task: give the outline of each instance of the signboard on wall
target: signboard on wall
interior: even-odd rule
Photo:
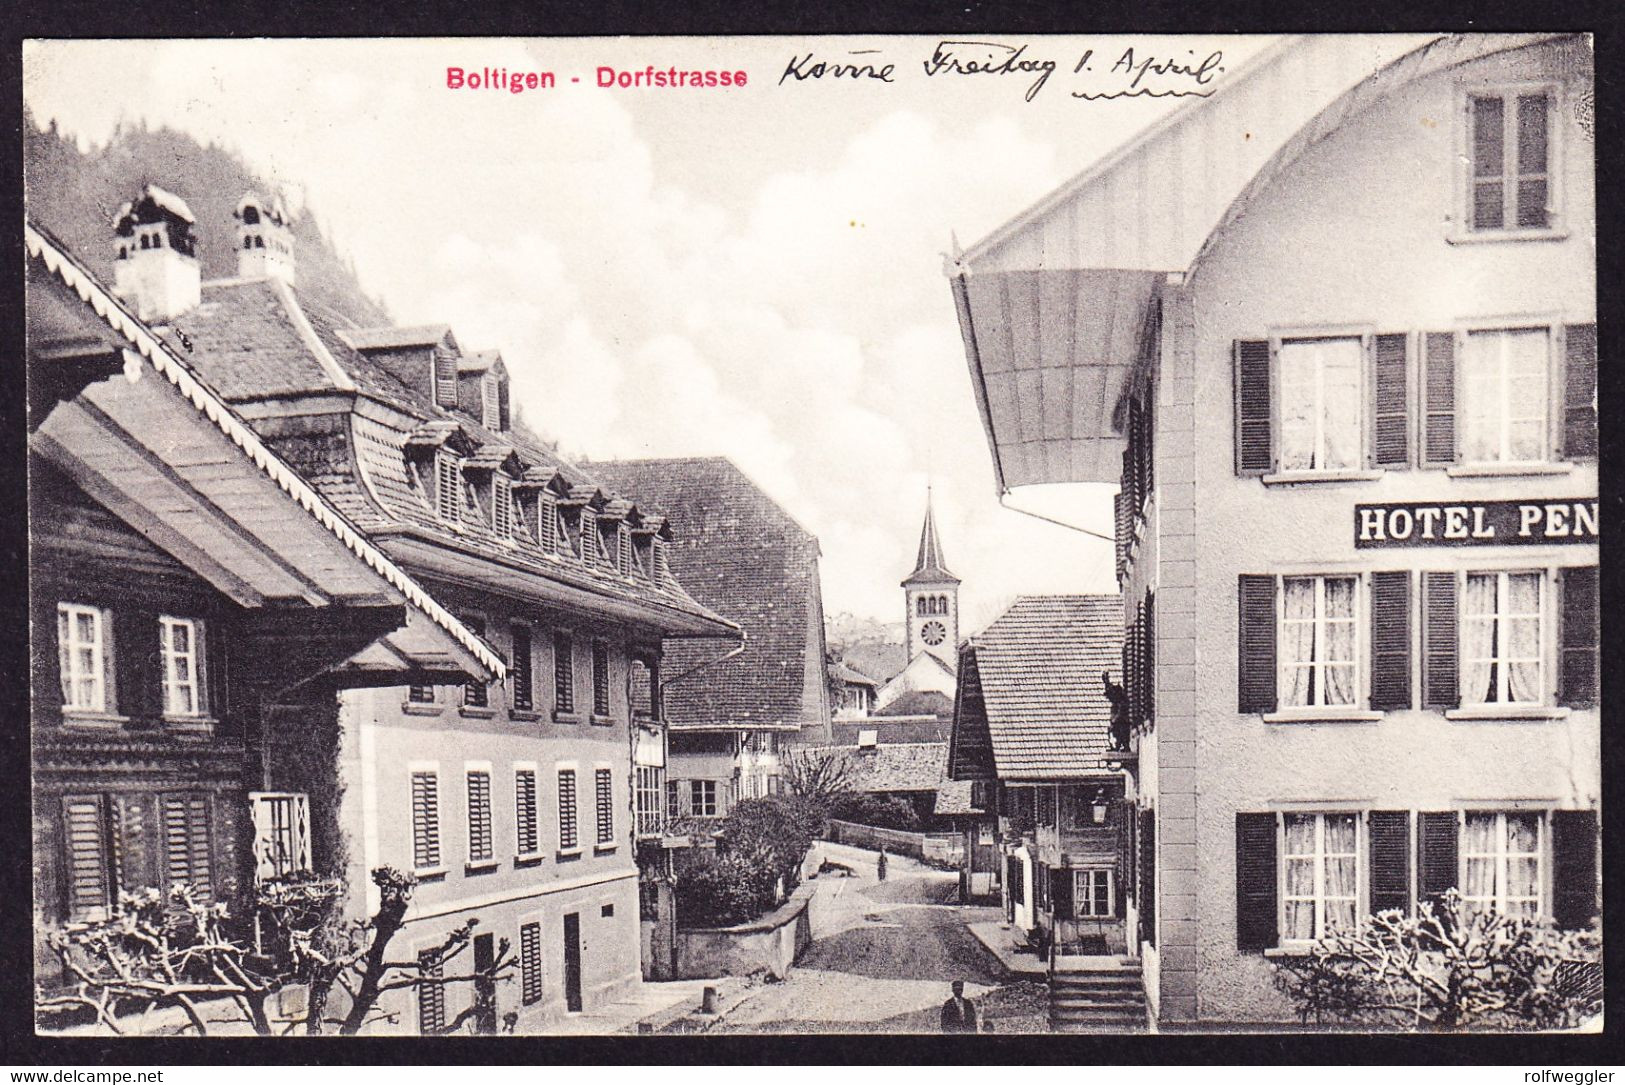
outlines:
[[[1417,502],[1355,505],[1354,510],[1355,548],[1392,548],[1438,546],[1484,546],[1574,544],[1595,544],[1598,539],[1598,501],[1581,499],[1538,499],[1530,500],[1437,503]]]

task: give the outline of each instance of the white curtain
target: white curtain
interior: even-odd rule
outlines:
[[[1325,919],[1328,929],[1351,929],[1355,921],[1358,888],[1357,873],[1357,821],[1355,815],[1324,815],[1324,864],[1325,872],[1324,903]]]
[[[1315,919],[1316,873],[1315,869],[1316,835],[1315,817],[1311,815],[1288,815],[1285,820],[1285,912],[1283,937],[1295,940],[1312,940],[1315,936]]]
[[[1280,694],[1282,704],[1288,706],[1303,706],[1312,704],[1314,650],[1315,582],[1313,578],[1288,578],[1284,583],[1282,643],[1279,648],[1282,660],[1282,688]]]
[[[1467,577],[1461,652],[1463,661],[1462,686],[1463,703],[1485,703],[1497,700],[1495,663],[1496,649],[1496,574],[1472,574]]]
[[[1509,700],[1515,702],[1538,702],[1541,695],[1540,574],[1513,574],[1508,576],[1508,597],[1502,624],[1506,646],[1501,655],[1508,660]]]
[[[1463,847],[1466,859],[1466,876],[1463,893],[1469,912],[1493,906],[1496,896],[1496,873],[1499,848],[1497,820],[1494,814],[1468,814],[1466,820]]]
[[[1532,814],[1507,814],[1506,818],[1507,832],[1507,884],[1506,889],[1507,911],[1512,914],[1534,915],[1538,913],[1539,897],[1539,816]]]
[[[1324,703],[1334,705],[1352,705],[1355,699],[1355,580],[1351,578],[1327,578],[1324,582],[1325,603],[1324,625],[1326,640],[1322,653],[1326,675]]]
[[[1362,442],[1360,406],[1364,398],[1361,380],[1364,346],[1358,338],[1319,341],[1322,377],[1323,460],[1317,467],[1333,470],[1359,467]]]
[[[1316,343],[1283,343],[1278,354],[1280,386],[1280,462],[1282,470],[1310,470],[1315,468],[1317,394],[1317,368]]]

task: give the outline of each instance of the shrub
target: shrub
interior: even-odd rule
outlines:
[[[686,926],[726,926],[753,919],[778,905],[776,889],[792,890],[799,881],[800,866],[825,821],[819,802],[791,796],[773,796],[738,802],[715,830],[716,849],[692,849],[677,862],[676,900],[681,920]]]
[[[799,879],[799,868],[813,841],[816,827],[808,808],[776,797],[742,801],[736,804],[723,824],[718,840],[719,853],[746,859],[753,868],[765,871],[770,877],[769,886],[782,877],[785,891],[793,890]]]
[[[693,927],[728,926],[754,919],[772,906],[775,876],[752,863],[750,859],[742,855],[702,852],[688,857],[679,865],[675,890],[678,914],[684,926]]]
[[[832,816],[838,819],[876,827],[911,832],[920,831],[919,815],[912,803],[899,796],[882,796],[874,794],[858,794],[839,800],[832,812]]]

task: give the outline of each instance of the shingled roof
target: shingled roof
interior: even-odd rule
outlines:
[[[710,457],[593,462],[584,466],[599,479],[633,496],[642,510],[663,513],[680,529],[667,553],[674,574],[700,603],[740,625],[747,636],[744,651],[732,659],[695,671],[691,680],[674,677],[724,653],[730,646],[706,641],[668,641],[662,670],[674,679],[664,694],[664,713],[672,729],[793,729],[824,724],[829,715],[817,539],[726,458]]]
[[[455,528],[440,521],[429,496],[407,468],[407,444],[435,443],[441,431],[458,430],[473,453],[468,462],[474,468],[514,453],[524,470],[560,474],[573,487],[595,492],[601,484],[520,425],[500,434],[485,428],[477,418],[436,405],[427,394],[427,379],[411,380],[405,361],[388,353],[372,356],[360,348],[438,345],[437,349],[460,350],[446,325],[385,329],[360,329],[342,314],[310,301],[277,279],[247,278],[204,282],[201,305],[173,320],[162,332],[169,345],[229,400],[241,404],[274,398],[338,392],[361,393],[413,420],[404,426],[387,424],[370,412],[354,412],[350,421],[353,462],[336,469],[325,449],[313,456],[326,469],[310,471],[310,481],[354,524],[373,535],[412,535],[598,595],[676,615],[686,629],[708,628],[726,636],[726,625],[685,591],[678,579],[621,574],[607,561],[590,563],[543,551],[532,539],[502,540],[478,510],[464,505]]]
[[[841,746],[808,747],[808,756],[818,756],[828,753],[843,755],[849,767],[848,785],[853,791],[870,792],[935,791],[947,781],[948,743],[918,743],[879,744],[865,748],[851,745]]]
[[[1110,705],[1101,691],[1100,674],[1121,670],[1122,600],[1117,595],[1021,596],[1000,617],[963,647],[952,743],[951,769],[954,779],[1072,779],[1111,771],[1102,759],[1109,746]]]

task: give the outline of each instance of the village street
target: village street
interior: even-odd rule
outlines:
[[[1001,963],[968,932],[968,923],[997,918],[997,908],[957,905],[957,874],[932,869],[905,857],[888,857],[888,880],[876,879],[876,852],[835,844],[824,844],[827,860],[852,868],[851,878],[828,872],[820,876],[826,908],[809,947],[785,982],[764,984],[720,1023],[716,1032],[937,1032],[941,1005],[950,993],[949,982],[961,978],[982,1019],[999,1032],[1045,1031],[1045,986],[1032,981],[1006,980]]]

